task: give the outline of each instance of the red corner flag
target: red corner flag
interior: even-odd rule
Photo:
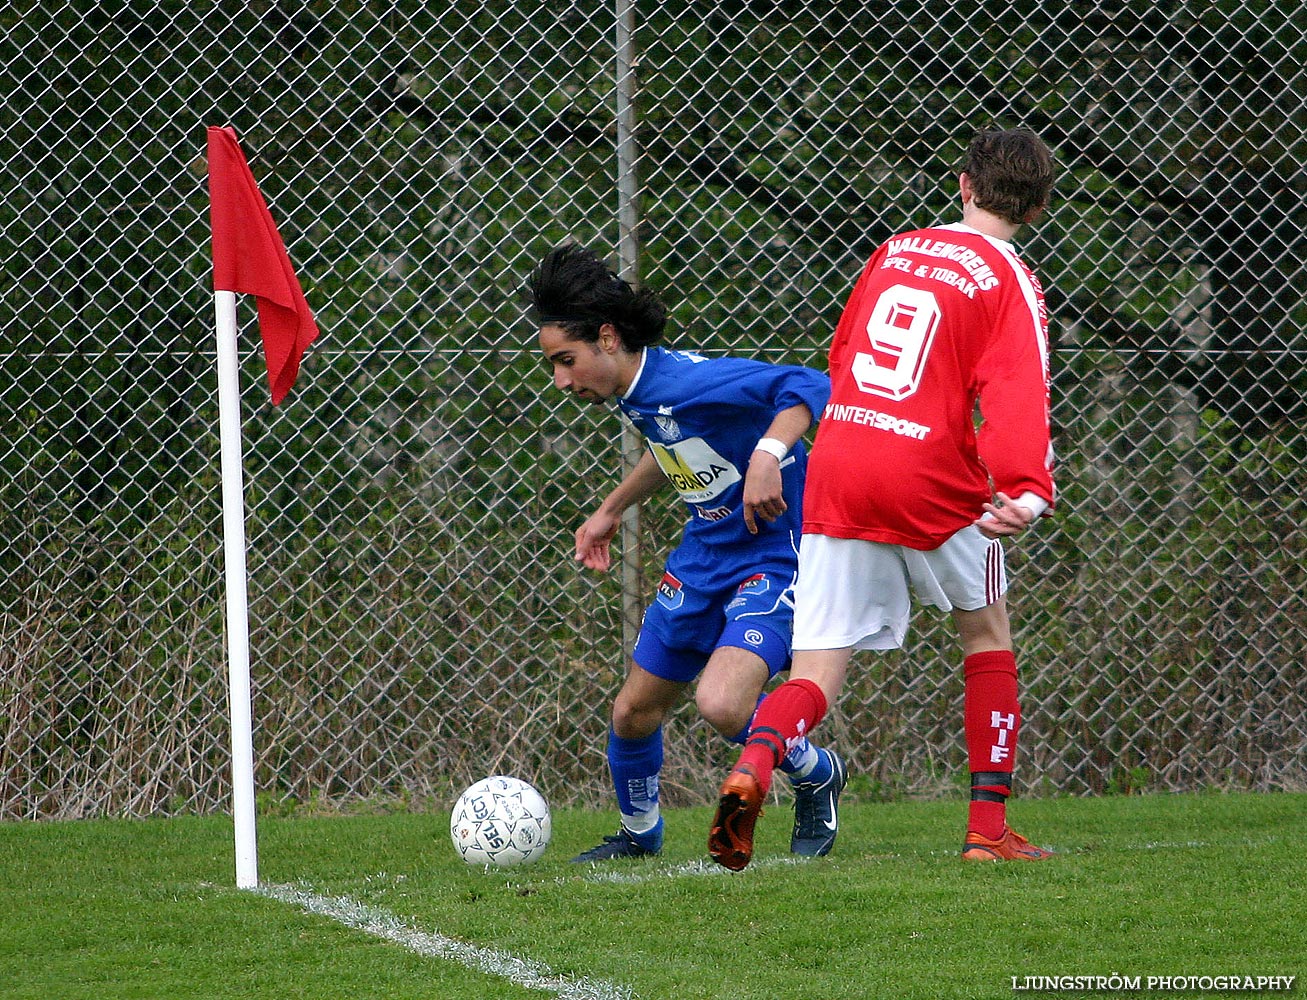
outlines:
[[[275,224],[239,146],[234,128],[209,127],[207,133],[215,291],[230,291],[255,295],[273,405],[279,404],[295,382],[304,351],[319,332]]]

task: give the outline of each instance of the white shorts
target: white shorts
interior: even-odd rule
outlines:
[[[934,550],[922,551],[901,546],[804,533],[800,546],[798,578],[795,590],[794,649],[896,649],[902,646],[910,620],[910,589],[921,601],[945,610],[976,610],[997,602],[1008,589],[1001,541],[987,538],[973,525],[968,525]]]

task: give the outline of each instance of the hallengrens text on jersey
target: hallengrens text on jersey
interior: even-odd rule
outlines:
[[[998,285],[999,280],[982,256],[974,250],[956,243],[942,240],[928,239],[918,236],[890,239],[887,245],[887,255],[891,257],[903,254],[915,254],[949,260],[964,268],[981,291],[988,290]]]

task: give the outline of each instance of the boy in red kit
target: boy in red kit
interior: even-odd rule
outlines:
[[[852,650],[901,648],[909,622],[911,592],[953,615],[964,653],[964,727],[971,773],[971,801],[962,857],[971,860],[1038,860],[1051,856],[1009,828],[1006,815],[1020,716],[1001,538],[1018,535],[1053,506],[1046,310],[1039,282],[1017,256],[1010,242],[1022,225],[1034,221],[1047,206],[1053,181],[1053,156],[1036,134],[1019,129],[982,131],[971,142],[958,182],[963,221],[898,235],[876,250],[857,283],[838,324],[828,357],[833,392],[820,422],[810,459],[799,562],[791,675],[758,708],[744,751],[723,786],[709,837],[709,854],[727,869],[742,870],[752,856],[753,829],[775,767],[789,745],[812,731],[842,688]]]

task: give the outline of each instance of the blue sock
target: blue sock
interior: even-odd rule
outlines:
[[[656,851],[662,847],[662,823],[659,810],[659,774],[664,758],[661,726],[647,737],[635,739],[621,738],[609,728],[608,759],[623,826],[643,848]]]
[[[790,749],[778,765],[778,769],[789,776],[792,782],[814,780],[813,775],[828,765],[826,757],[817,746],[805,738],[800,738]]]
[[[807,752],[799,755],[800,745],[796,743],[779,768],[788,775],[793,785],[798,783],[821,785],[833,777],[834,769],[830,753],[805,740],[801,742],[807,746]]]

